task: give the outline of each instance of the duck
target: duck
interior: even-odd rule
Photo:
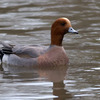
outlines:
[[[47,46],[42,46],[26,45],[23,46],[19,45],[14,45],[2,42],[1,45],[2,43],[2,48],[0,50],[0,54],[1,64],[6,66],[10,65],[8,66],[14,66],[19,67],[24,69],[27,65],[27,67],[32,67],[37,68],[35,67],[40,67],[49,68],[47,67],[48,65],[50,69],[50,66],[64,66],[68,64],[69,60],[67,56],[66,52],[63,46],[62,47],[62,42],[65,35],[65,34],[69,33],[78,34],[78,31],[74,30],[74,27],[73,29],[70,21],[68,18],[62,17],[63,18],[59,18],[54,21],[51,27],[51,40],[50,45],[46,47]]]

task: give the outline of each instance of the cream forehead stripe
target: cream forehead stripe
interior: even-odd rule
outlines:
[[[70,20],[64,17],[61,19],[64,19],[68,21],[70,24]]]

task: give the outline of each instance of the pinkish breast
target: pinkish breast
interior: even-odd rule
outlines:
[[[49,66],[53,66],[51,67],[56,66],[66,66],[68,64],[68,60],[69,61],[67,56],[63,47],[57,46],[55,47],[50,48],[50,50],[49,50],[44,54],[38,57],[38,66],[43,66],[44,67]]]

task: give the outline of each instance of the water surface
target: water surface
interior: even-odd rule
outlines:
[[[70,19],[74,28],[75,29],[79,31],[78,35],[67,34],[64,39],[63,44],[70,61],[69,68],[68,70],[63,68],[62,72],[56,69],[54,70],[34,70],[33,72],[23,73],[7,73],[1,70],[0,73],[0,100],[56,100],[99,100],[100,96],[100,75],[99,77],[100,69],[100,1],[96,0],[0,0],[0,41],[3,41],[8,43],[17,44],[24,44],[28,45],[30,44],[49,45],[50,41],[50,27],[54,20],[60,17],[66,17]]]

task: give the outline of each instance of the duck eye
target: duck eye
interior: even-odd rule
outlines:
[[[65,26],[66,23],[61,23],[62,26]]]

